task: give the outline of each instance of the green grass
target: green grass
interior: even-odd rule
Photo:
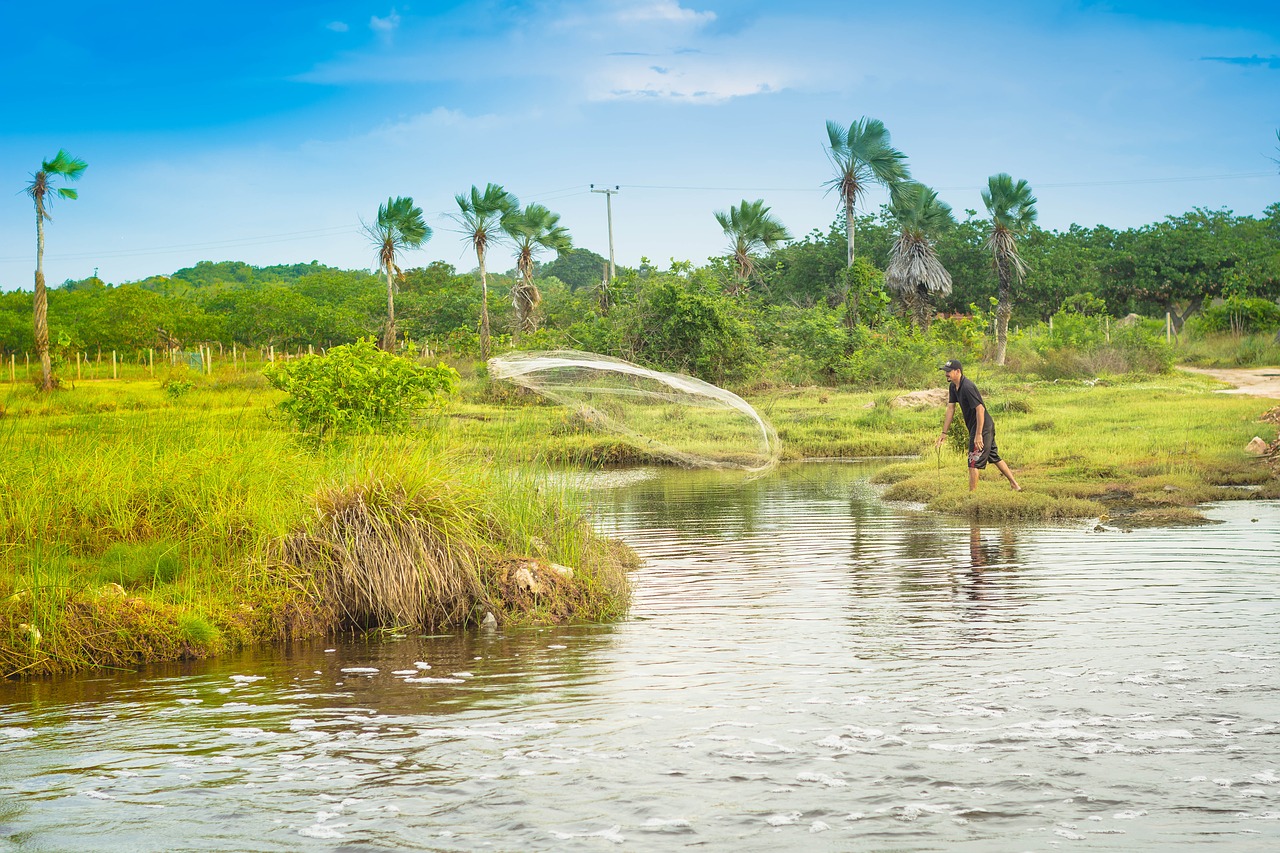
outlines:
[[[230,371],[196,379],[191,390],[175,401],[163,391],[160,379],[85,383],[45,395],[19,385],[4,397],[0,427],[0,585],[0,674],[49,672],[89,666],[125,666],[142,661],[216,654],[246,643],[317,635],[360,626],[323,585],[325,561],[284,560],[287,541],[352,533],[333,521],[332,507],[379,493],[379,512],[404,522],[397,530],[425,530],[472,558],[477,585],[464,607],[445,620],[423,619],[424,625],[463,624],[493,612],[506,621],[610,618],[625,610],[628,552],[596,537],[585,522],[579,497],[506,453],[503,466],[491,464],[494,453],[475,454],[476,437],[454,434],[449,421],[410,437],[374,437],[306,448],[271,413],[277,393]],[[530,565],[544,574],[552,563],[573,567],[573,579],[509,601],[511,566]]]
[[[205,377],[182,369],[126,380],[87,380],[46,395],[20,382],[0,394],[0,674],[33,673],[217,654],[240,645],[406,621],[435,625],[474,623],[490,611],[507,623],[611,618],[625,610],[628,551],[591,534],[578,495],[547,471],[550,463],[605,465],[655,461],[653,454],[571,410],[471,377],[455,407],[410,436],[361,438],[307,447],[273,413],[277,393],[252,372],[226,366]],[[899,392],[822,389],[772,389],[749,399],[781,435],[784,458],[901,456],[876,476],[888,497],[980,519],[1112,518],[1132,525],[1194,523],[1203,501],[1280,495],[1271,470],[1241,449],[1254,434],[1274,438],[1275,426],[1258,421],[1275,401],[1213,393],[1214,381],[1182,374],[1082,383],[1026,382],[982,366],[973,372],[997,422],[1000,449],[1026,489],[1013,494],[994,470],[984,472],[977,494],[968,493],[961,421],[953,426],[953,441],[934,452],[943,408],[893,406]],[[671,441],[695,450],[716,444],[706,412],[653,409]],[[405,592],[411,601],[437,596],[426,612],[374,606]],[[170,377],[193,383],[176,398],[164,390]]]

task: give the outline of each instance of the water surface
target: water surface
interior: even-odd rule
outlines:
[[[1224,504],[1208,512],[1222,523],[1203,528],[1095,532],[1090,525],[987,527],[884,504],[866,481],[866,464],[797,465],[752,482],[735,475],[677,472],[601,475],[594,493],[600,529],[628,540],[642,555],[631,616],[620,624],[308,645],[142,671],[0,685],[0,850],[791,850],[1272,850],[1280,846],[1279,502]]]

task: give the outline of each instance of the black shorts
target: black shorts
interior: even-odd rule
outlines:
[[[970,468],[984,469],[988,463],[998,463],[1002,461],[995,442],[994,431],[991,434],[984,436],[984,447],[980,453],[975,452],[972,438],[970,442],[968,460]]]

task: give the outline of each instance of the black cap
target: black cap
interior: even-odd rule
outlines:
[[[959,360],[953,359],[943,364],[940,369],[945,372],[949,372],[953,370],[963,370]]]

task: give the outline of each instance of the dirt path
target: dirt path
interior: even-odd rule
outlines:
[[[1211,377],[1230,384],[1236,387],[1219,391],[1217,393],[1255,396],[1280,399],[1280,367],[1248,368],[1206,368],[1180,367],[1177,369]]]

